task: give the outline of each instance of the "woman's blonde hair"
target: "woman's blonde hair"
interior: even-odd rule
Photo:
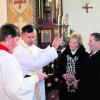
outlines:
[[[82,35],[81,34],[77,32],[75,32],[71,33],[71,35],[69,37],[69,41],[71,38],[75,38],[78,39],[79,44],[81,45],[83,41],[82,40]]]

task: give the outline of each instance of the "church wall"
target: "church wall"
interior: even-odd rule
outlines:
[[[69,26],[72,30],[77,31],[81,33],[82,33],[84,41],[84,43],[87,49],[87,51],[89,51],[88,44],[87,46],[88,38],[89,34],[93,32],[100,32],[100,21],[99,23],[100,15],[100,0],[67,0],[63,0],[64,15],[67,14],[68,14],[69,18],[68,23],[70,26]],[[84,6],[84,3],[87,1],[91,4],[91,5],[93,8],[88,10],[90,11],[87,13],[86,14],[86,10],[81,8],[83,7],[81,6]]]
[[[88,38],[89,34],[93,32],[100,32],[100,25],[99,21],[100,15],[100,0],[67,0],[63,0],[63,10],[64,8],[63,12],[65,16],[67,13],[69,17],[68,19],[68,23],[70,26],[68,27],[75,31],[77,31],[81,33],[82,33],[84,41],[84,43],[87,49],[87,51],[89,51],[88,44],[87,46]],[[8,21],[8,16],[6,15],[8,15],[7,11],[8,11],[7,1],[10,1],[8,0],[0,0],[0,26]],[[84,6],[84,3],[87,1],[91,4],[91,5],[93,8],[88,10],[90,11],[87,13],[86,14],[86,10],[81,8],[83,7],[81,6]],[[18,17],[21,19],[18,21],[22,20],[21,18],[23,17]],[[35,15],[35,10],[33,15],[35,16],[34,13]],[[29,21],[28,23],[32,22],[28,20]],[[33,22],[35,23],[35,19]],[[23,5],[24,4],[20,5],[23,6]],[[24,17],[24,18],[28,19],[25,17]],[[29,1],[31,0],[29,0],[27,0]],[[35,0],[32,0],[33,1]]]

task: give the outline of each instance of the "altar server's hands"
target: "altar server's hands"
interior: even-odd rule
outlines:
[[[46,77],[47,79],[47,75],[46,74],[41,72],[37,72],[38,78],[39,76],[39,81],[41,81],[45,79]]]

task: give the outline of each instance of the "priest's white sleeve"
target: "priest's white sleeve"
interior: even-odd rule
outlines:
[[[50,63],[51,62],[58,57],[58,55],[56,49],[53,47],[48,46],[46,49],[42,50],[44,52],[38,52],[37,56],[33,56],[35,55],[27,52],[26,51],[25,49],[27,48],[23,48],[19,46],[19,47],[16,48],[13,53],[19,62],[20,62],[22,69],[23,69],[27,68],[25,69],[29,71],[39,70]],[[33,50],[34,52],[34,49]]]

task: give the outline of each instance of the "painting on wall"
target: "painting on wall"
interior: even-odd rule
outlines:
[[[51,41],[51,30],[41,30],[41,43],[50,43]]]

